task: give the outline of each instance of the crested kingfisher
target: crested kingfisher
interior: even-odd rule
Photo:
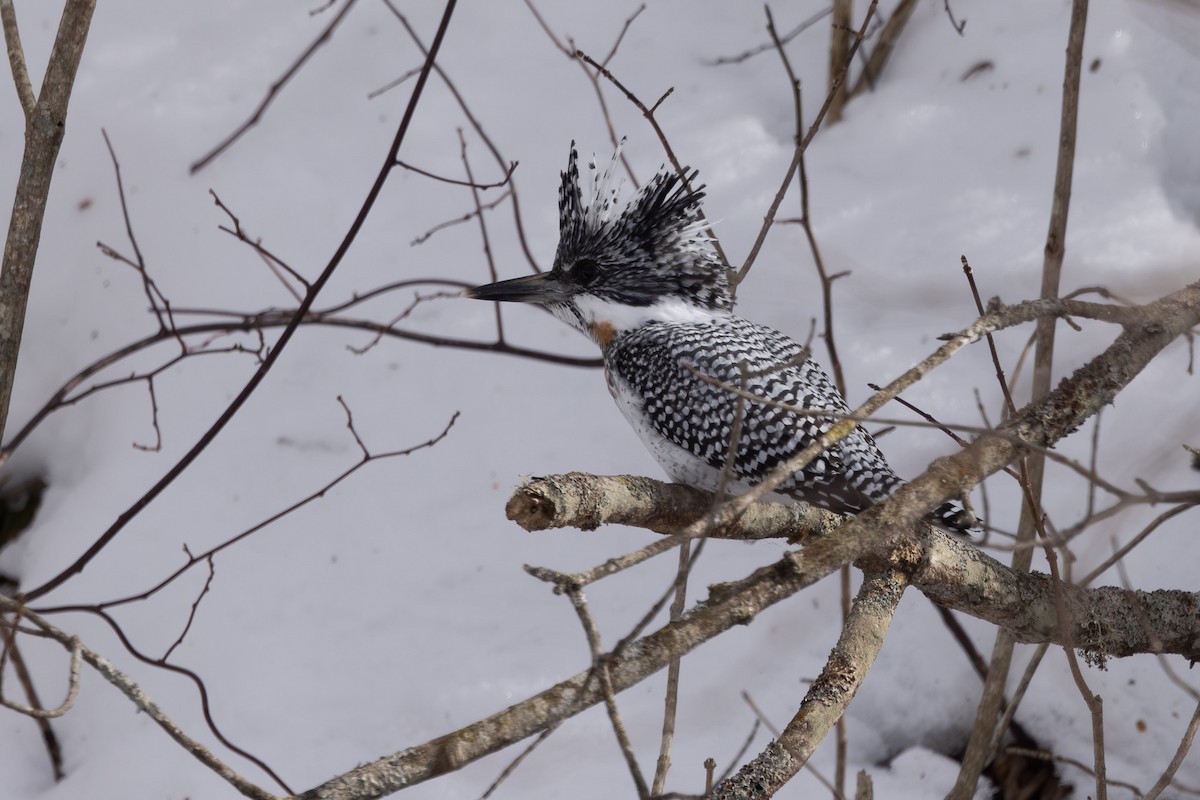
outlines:
[[[663,169],[623,206],[613,181],[617,158],[600,177],[594,162],[589,165],[591,189],[586,199],[581,188],[577,152],[573,143],[559,189],[560,239],[551,271],[467,289],[463,296],[485,300],[536,303],[595,341],[602,351],[608,389],[626,418],[662,467],[676,482],[711,491],[718,489],[731,454],[729,493],[744,492],[830,429],[837,420],[851,413],[843,397],[803,346],[782,333],[735,316],[728,273],[706,233],[699,206],[704,188],[688,189],[698,172],[680,175]],[[777,488],[776,493],[838,512],[856,513],[888,497],[901,483],[869,433],[860,425]],[[960,504],[951,501],[930,514],[931,521],[954,530],[969,530],[976,521]],[[744,400],[736,439],[739,393],[729,387],[740,389]]]

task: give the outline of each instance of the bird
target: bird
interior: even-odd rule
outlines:
[[[592,339],[602,351],[607,386],[621,411],[662,468],[674,481],[708,491],[742,494],[852,413],[845,400],[807,348],[785,334],[736,316],[729,272],[715,249],[700,207],[705,186],[694,187],[699,171],[662,169],[623,205],[616,180],[617,154],[601,176],[594,157],[589,164],[590,188],[586,198],[581,184],[578,151],[572,141],[566,172],[562,172],[558,196],[560,237],[551,270],[465,289],[463,296],[482,300],[536,304]],[[777,496],[854,515],[888,498],[902,483],[867,430],[859,425],[775,489]],[[932,512],[929,521],[956,532],[970,531],[976,522],[970,510],[952,500]]]

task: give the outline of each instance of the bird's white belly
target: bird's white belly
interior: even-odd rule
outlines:
[[[606,370],[609,389],[618,407],[651,454],[673,481],[714,492],[720,484],[721,470],[713,467],[704,460],[665,437],[653,426],[644,412],[642,399],[616,376]],[[748,490],[751,484],[743,480],[731,480],[725,489],[728,494],[741,494]]]

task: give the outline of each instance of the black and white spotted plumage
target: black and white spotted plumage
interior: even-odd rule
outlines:
[[[701,378],[699,373],[773,403],[744,400],[742,426],[731,465],[735,491],[748,488],[826,433],[839,416],[851,412],[822,369],[790,337],[731,315],[702,322],[653,322],[615,337],[605,354],[607,384],[619,406],[664,469],[677,481],[715,491],[730,454],[730,443],[737,414],[738,394]],[[778,493],[838,511],[857,512],[887,497],[900,483],[869,434],[860,426],[779,487]],[[809,416],[793,409],[829,411],[831,416]]]
[[[705,233],[699,208],[703,187],[690,190],[675,172],[661,171],[623,206],[613,185],[614,162],[603,175],[590,163],[592,191],[585,201],[575,146],[559,190],[560,240],[552,271],[475,288],[466,295],[483,299],[531,302],[543,305],[564,321],[592,337],[603,351],[607,384],[620,409],[666,472],[676,481],[708,490],[717,489],[730,453],[739,400],[731,385],[763,400],[743,400],[740,435],[734,445],[730,492],[744,491],[812,443],[851,410],[825,373],[797,342],[783,334],[735,316],[727,273]],[[777,489],[780,494],[841,512],[858,512],[886,498],[901,484],[867,431],[859,426]],[[970,528],[974,519],[956,503],[947,503],[930,516],[936,522],[961,531]]]

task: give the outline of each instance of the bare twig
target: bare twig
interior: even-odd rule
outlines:
[[[776,195],[764,218],[763,224],[746,260],[736,274],[735,285],[743,279],[753,264],[774,222],[777,212],[797,170],[804,152],[819,129],[833,100],[834,93],[844,81],[851,62],[863,39],[867,28],[874,16],[877,8],[878,0],[872,0],[867,11],[841,71],[837,76],[830,91],[803,139],[797,143],[792,160]]]
[[[877,37],[877,42],[853,87],[848,93],[848,99],[856,96],[865,90],[872,88],[882,73],[905,27],[917,5],[916,0],[900,0]]]
[[[623,138],[617,134],[609,108],[602,91],[598,71],[590,71],[584,61],[576,56],[579,50],[572,38],[568,36],[565,42],[555,34],[532,0],[525,0],[526,5],[539,25],[551,40],[555,47],[569,59],[578,64],[588,79],[596,96],[609,136],[611,144],[634,187],[640,186],[632,167],[619,145]],[[633,22],[646,9],[643,3],[625,20],[624,24],[607,56],[599,64],[606,68],[615,56],[620,45]]]
[[[655,771],[650,790],[651,796],[657,796],[663,793],[668,772],[671,765],[671,751],[674,737],[677,713],[678,693],[681,665],[681,658],[675,658],[668,665],[660,748]],[[679,559],[674,588],[674,596],[670,610],[670,620],[675,621],[680,619],[686,607],[687,582],[692,564],[690,542],[685,542],[679,548]]]
[[[16,627],[14,623],[10,634],[3,637],[5,654],[10,660],[25,693],[29,705],[36,709],[45,708],[40,700],[30,672],[22,654],[16,636]],[[38,726],[50,760],[55,781],[61,781],[65,775],[63,764],[62,747],[48,718],[34,717],[35,722]],[[0,626],[5,621],[0,620]]]
[[[506,191],[492,201],[457,218],[437,224],[412,240],[410,244],[414,246],[422,244],[429,240],[433,235],[440,231],[456,225],[468,222],[482,211],[493,209],[510,196],[510,192]]]
[[[831,99],[827,116],[829,124],[834,125],[841,119],[843,107],[848,98],[846,83],[841,77],[850,62],[849,56],[851,43],[854,33],[852,28],[853,6],[852,0],[833,0],[833,7],[830,31],[829,66],[827,76],[827,90]]]
[[[776,48],[776,43],[769,41],[734,56],[722,56],[703,62],[711,66],[741,63],[753,57]],[[832,6],[828,6],[807,18],[786,33],[779,37],[781,43],[786,44],[804,31],[810,28],[832,13]]]
[[[340,396],[338,401],[346,416],[346,424],[361,453],[360,459],[333,479],[326,482],[319,488],[281,510],[207,550],[194,554],[189,553],[184,563],[148,589],[93,605],[66,605],[50,607],[40,607],[36,610],[43,614],[74,612],[94,612],[145,600],[167,587],[187,571],[200,564],[209,562],[216,555],[325,496],[334,488],[373,461],[407,456],[421,450],[435,446],[447,436],[458,419],[458,412],[453,413],[441,431],[424,442],[401,449],[372,453],[366,448],[355,428],[349,408]]]
[[[1200,725],[1200,703],[1198,703],[1191,719],[1170,762],[1154,786],[1143,796],[1142,800],[1156,800],[1172,784],[1172,780],[1188,754]]]
[[[558,729],[559,725],[552,725],[543,731],[506,766],[488,788],[481,796],[479,800],[487,800],[500,786],[520,765],[533,751]]]
[[[581,588],[577,586],[571,586],[566,589],[566,593],[578,615],[586,636],[592,658],[592,671],[599,683],[604,703],[616,738],[641,800],[649,800],[649,790],[634,753],[631,742],[617,707],[611,674],[609,670],[609,656],[603,652],[599,630],[588,608],[586,599]]]
[[[0,704],[9,709],[36,719],[50,719],[62,716],[71,708],[78,694],[82,654],[82,645],[76,636],[69,649],[71,655],[67,696],[59,707],[52,709],[46,709],[33,705],[20,704],[9,700],[0,692]],[[0,678],[3,677],[4,668],[11,648],[11,638],[0,654]],[[10,637],[15,637],[16,633],[15,621],[13,627],[9,633]]]
[[[49,593],[81,570],[134,518],[180,475],[185,471],[200,453],[204,451],[251,396],[274,365],[320,293],[339,265],[364,224],[395,162],[455,8],[457,0],[447,0],[438,30],[426,60],[425,68],[417,82],[388,153],[359,211],[339,246],[316,281],[312,284],[301,303],[255,374],[216,421],[171,470],[129,508],[81,555],[68,567],[45,583],[28,592],[25,599],[32,600]]]
[[[101,130],[112,163],[117,185],[118,197],[121,208],[127,236],[134,253],[134,259],[130,260],[119,255],[114,249],[98,243],[101,249],[108,255],[130,265],[138,272],[142,282],[144,292],[161,330],[170,331],[174,329],[174,323],[169,302],[149,275],[144,258],[133,229],[123,183],[120,164],[106,130]],[[179,339],[180,348],[186,349],[183,341]]]
[[[268,89],[266,94],[249,118],[205,155],[189,166],[189,173],[194,174],[205,167],[225,152],[246,133],[260,122],[262,117],[277,95],[308,61],[316,51],[330,40],[334,32],[358,0],[345,0],[344,5],[331,20],[318,36]]]
[[[1144,800],[1145,797],[1137,786],[1127,782],[1105,778],[1101,779],[1094,770],[1078,760],[1067,757],[1052,754],[1039,750],[1017,747],[1008,747],[1006,752],[1040,760],[1051,762],[1068,764],[1096,778],[1107,788],[1109,785],[1130,791],[1134,797]],[[1101,796],[1106,796],[1106,791],[1101,793]]]
[[[1041,299],[1046,300],[1058,297],[1072,179],[1084,29],[1086,22],[1087,0],[1074,0],[1066,59],[1055,186],[1043,269]],[[976,721],[963,758],[963,764],[948,800],[966,800],[973,795],[986,758],[991,754],[995,722],[998,718],[1013,654],[1013,641],[1009,632],[998,632],[983,698],[977,710]],[[1040,501],[1046,460],[1036,453],[1021,464],[1026,501],[1022,507],[1013,564],[1014,569],[1026,571],[1031,567],[1033,534],[1041,519]],[[1048,395],[1051,390],[1055,319],[1038,320],[1036,328],[1037,344],[1032,392],[1034,400]]]
[[[950,6],[950,0],[944,0],[944,8],[952,26],[956,32],[960,36],[964,35],[964,32],[967,21],[965,18],[960,21],[956,19]]]
[[[191,606],[187,620],[178,637],[161,657],[161,661],[167,661],[178,646],[182,644],[193,624],[201,602],[209,592],[215,575],[215,566],[211,553],[205,560],[208,566],[208,574],[204,584]],[[185,551],[191,556],[185,545]]]
[[[218,226],[218,229],[228,233],[255,250],[274,272],[276,267],[284,271],[307,290],[311,289],[311,283],[282,259],[265,248],[260,239],[251,239],[241,225],[240,220],[220,198],[214,190],[210,189],[209,193],[217,207],[228,216],[233,227]],[[296,289],[281,278],[286,290],[300,302],[304,301],[302,296],[297,293]]]
[[[397,160],[395,165],[436,181],[453,185],[468,187],[474,190],[484,190],[502,187],[509,184],[513,173],[519,164],[515,161],[510,163],[503,178],[496,182],[485,184],[476,183],[471,180],[464,181],[437,175],[409,164],[403,161]]]
[[[433,62],[433,71],[439,76],[490,153],[500,169],[504,170],[509,161],[502,156],[498,148],[489,136],[481,123],[473,113],[455,84],[439,64]],[[537,273],[541,270],[529,247],[524,227],[517,190],[514,182],[510,181],[510,185],[515,230],[523,252],[531,268]],[[383,0],[385,6],[397,19],[424,56],[428,57],[429,51],[412,26],[391,0]]]
[[[1094,775],[1096,779],[1096,800],[1107,800],[1107,782],[1104,742],[1103,711],[1103,697],[1092,692],[1081,671],[1075,650],[1076,644],[1071,631],[1075,623],[1067,606],[1057,554],[1049,539],[1042,520],[1036,522],[1039,539],[1042,543],[1053,582],[1055,607],[1064,638],[1063,649],[1072,677],[1089,711],[1092,725]],[[1145,630],[1149,636],[1154,636],[1153,627],[1147,626]]]
[[[0,594],[0,608],[7,612],[18,613],[36,627],[40,633],[57,642],[72,653],[78,652],[81,658],[100,673],[106,681],[115,686],[188,752],[245,796],[257,800],[280,800],[273,795],[247,780],[223,762],[202,744],[189,736],[135,683],[106,659],[81,643],[78,637],[70,635],[50,623],[41,615],[20,606],[19,602]]]
[[[2,22],[10,65],[19,100],[27,122],[31,122],[36,108],[37,101],[29,77],[12,0],[0,0],[0,18]]]
[[[833,323],[832,286],[834,281],[847,273],[830,276],[826,269],[811,221],[806,161],[801,150],[797,174],[799,183],[801,214],[800,221],[811,251],[822,289],[822,316],[824,323],[824,337],[829,356],[829,362],[836,388],[845,397],[847,388],[835,341]],[[801,84],[784,49],[783,42],[776,30],[770,8],[765,6],[768,32],[779,54],[788,78],[792,94],[795,116],[795,141],[797,145],[802,141],[803,123]]]

